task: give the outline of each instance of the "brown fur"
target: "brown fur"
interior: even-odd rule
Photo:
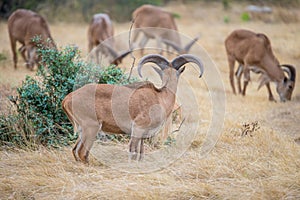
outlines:
[[[143,5],[135,10],[132,15],[132,19],[134,20],[134,27],[138,29],[133,32],[133,42],[136,42],[139,35],[141,31],[143,34],[143,38],[139,45],[143,50],[149,38],[157,40],[157,47],[161,49],[162,48],[161,44],[164,42],[167,46],[172,46],[176,50],[181,52],[179,53],[184,53],[188,52],[183,50],[185,49],[181,47],[181,41],[179,35],[177,31],[177,26],[174,19],[172,13],[165,11],[161,8],[156,6],[150,5]],[[153,29],[158,28],[160,29]],[[163,30],[168,29],[170,30]]]
[[[177,31],[178,31],[177,26],[175,22],[173,14],[169,12],[165,11],[161,8],[156,6],[150,5],[143,5],[135,10],[132,15],[132,19],[134,20],[134,26],[136,29],[133,33],[133,42],[136,42],[138,37],[141,31],[143,34],[143,38],[139,44],[143,55],[143,49],[149,39],[156,39],[158,48],[161,49],[160,53],[162,53],[162,42],[167,46],[167,52],[170,46],[180,54],[184,54],[189,52],[190,48],[195,44],[199,37],[196,37],[190,42],[183,47],[182,48],[180,37]]]
[[[100,13],[94,15],[89,25],[88,30],[88,51],[91,52],[94,47],[97,47],[95,51],[96,57],[96,63],[100,63],[99,60],[99,56],[100,50],[105,55],[111,57],[110,63],[113,64],[117,65],[121,63],[123,58],[127,56],[130,52],[130,51],[121,52],[121,53],[116,51],[114,47],[114,31],[112,22],[110,18],[107,14]],[[97,46],[102,43],[101,47]]]
[[[34,63],[38,60],[35,52],[36,44],[31,41],[34,36],[40,36],[42,40],[42,44],[46,45],[46,40],[49,39],[53,42],[49,43],[51,47],[55,47],[50,31],[49,27],[46,21],[43,17],[36,13],[32,11],[23,9],[19,9],[12,13],[8,20],[8,29],[12,52],[13,53],[14,67],[17,68],[17,61],[16,42],[21,42],[22,46],[19,50],[28,67],[31,69],[34,67]],[[27,55],[24,55],[26,51]]]
[[[88,47],[89,53],[92,49],[92,48],[97,46],[102,42],[109,38],[112,38],[114,35],[114,31],[113,27],[112,22],[107,14],[101,14],[103,13],[99,14],[95,14],[92,19],[89,25],[88,32]],[[110,45],[114,46],[112,40]]]
[[[88,162],[88,155],[98,132],[103,131],[107,133],[122,134],[131,134],[131,140],[129,146],[132,159],[137,159],[138,153],[140,154],[140,160],[143,156],[143,138],[152,137],[162,126],[171,113],[173,109],[175,101],[179,75],[183,72],[184,68],[180,69],[181,66],[188,62],[194,62],[200,67],[202,75],[203,67],[199,60],[193,56],[185,55],[186,61],[182,63],[182,59],[175,58],[173,62],[169,63],[166,59],[157,55],[150,55],[143,57],[138,66],[139,73],[144,63],[149,62],[154,62],[159,65],[166,65],[161,69],[163,88],[157,88],[150,82],[137,83],[124,86],[120,86],[104,84],[89,84],[67,95],[62,103],[62,107],[72,123],[75,131],[81,132],[73,149],[73,155],[77,161],[77,153],[81,161]],[[158,62],[163,60],[165,62]],[[139,148],[140,152],[137,151]]]
[[[244,87],[241,91],[240,77],[238,77],[238,86],[239,92],[245,95],[247,85],[250,80],[250,73],[251,67],[255,67],[264,73],[265,80],[264,83],[268,89],[269,95],[269,100],[273,101],[274,99],[270,88],[269,81],[277,82],[277,91],[282,101],[290,100],[287,90],[294,83],[286,82],[286,78],[277,58],[274,55],[271,47],[271,43],[269,39],[265,34],[259,33],[257,34],[251,31],[241,29],[233,31],[225,40],[225,45],[229,66],[229,73],[230,81],[233,92],[236,93],[235,89],[234,80],[234,65],[236,60],[240,65],[243,65],[244,83]]]

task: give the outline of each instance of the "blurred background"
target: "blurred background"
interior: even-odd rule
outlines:
[[[299,0],[228,0],[173,0],[175,1],[167,0],[0,0],[0,19],[6,20],[13,11],[19,8],[23,8],[32,10],[42,15],[47,17],[50,22],[61,21],[61,20],[66,21],[88,22],[90,19],[93,13],[103,12],[109,14],[114,21],[121,22],[127,21],[131,19],[131,12],[138,7],[144,4],[151,4],[161,6],[171,3],[177,3],[184,4],[200,2],[211,3],[215,3],[217,2],[223,5],[224,9],[231,9],[231,4],[244,3],[253,4],[259,6],[266,6],[270,5],[288,8],[292,8],[295,6],[299,6]]]

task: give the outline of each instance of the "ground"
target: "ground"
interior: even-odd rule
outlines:
[[[9,199],[140,199],[300,199],[300,146],[297,142],[300,137],[300,70],[299,66],[300,54],[300,23],[293,14],[294,10],[274,7],[277,15],[267,16],[266,20],[260,20],[242,21],[240,17],[246,5],[232,5],[230,10],[224,10],[221,4],[216,3],[210,4],[194,3],[192,4],[167,5],[165,9],[181,14],[181,18],[176,20],[180,33],[191,38],[199,34],[201,39],[196,43],[205,50],[219,71],[225,90],[225,98],[221,99],[221,103],[225,102],[225,118],[219,119],[223,127],[217,134],[217,144],[203,157],[203,144],[205,134],[215,127],[210,127],[213,116],[221,114],[213,111],[211,95],[222,93],[222,87],[218,86],[210,88],[207,84],[210,80],[196,78],[194,70],[188,70],[182,76],[184,80],[189,80],[188,85],[192,88],[197,100],[198,110],[200,114],[199,128],[190,146],[179,158],[163,169],[149,173],[141,173],[135,174],[121,171],[99,162],[92,156],[90,164],[86,165],[75,161],[72,156],[70,146],[59,150],[50,150],[42,147],[37,151],[13,150],[0,150],[0,198]],[[253,75],[251,84],[249,84],[246,97],[233,94],[229,85],[228,68],[224,45],[224,39],[232,31],[239,28],[244,28],[263,33],[269,36],[275,54],[281,63],[288,63],[294,65],[297,70],[296,86],[293,94],[292,101],[284,103],[279,102],[269,102],[266,89],[257,90],[257,77]],[[10,50],[6,22],[0,22],[0,53],[7,56],[7,60],[0,61],[0,79],[2,100],[11,87],[19,85],[26,75],[35,74],[27,70],[19,59],[19,68],[14,71]],[[76,44],[82,52],[83,58],[87,52],[87,24],[66,23],[62,22],[49,25],[53,36],[59,47],[69,44]],[[116,33],[128,31],[131,23],[114,23]],[[127,57],[121,67],[129,69],[131,65],[131,59]],[[279,98],[273,83],[272,89],[277,101]],[[285,18],[293,16],[291,23]],[[279,16],[283,16],[285,20],[280,20]]]

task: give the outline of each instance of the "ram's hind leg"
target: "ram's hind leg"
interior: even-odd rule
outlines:
[[[229,54],[227,53],[228,60],[229,70],[229,76],[230,82],[232,89],[233,93],[236,94],[234,79],[234,72],[235,58]]]
[[[77,148],[81,146],[80,142],[80,140],[81,142],[80,137],[78,137],[74,146],[72,150],[73,155],[76,161],[80,161],[79,160],[77,156]]]
[[[243,72],[243,65],[241,64],[239,64],[238,68],[235,74],[237,79],[238,89],[239,93],[242,93],[241,84],[241,79]]]
[[[78,148],[78,155],[81,161],[85,162],[83,163],[88,163],[88,159],[89,153],[91,149],[93,144],[96,139],[97,134],[99,130],[99,124],[89,124],[84,127],[82,127],[82,133],[80,138],[79,138],[80,140]],[[101,129],[101,126],[100,127]]]
[[[143,37],[139,44],[139,46],[141,49],[140,48],[141,52],[141,55],[144,55],[144,50],[146,45],[149,40],[149,38],[144,34],[143,33]]]

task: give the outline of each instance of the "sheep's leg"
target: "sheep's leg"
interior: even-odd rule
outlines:
[[[95,51],[96,60],[96,64],[99,64],[99,50],[100,52],[98,45]]]
[[[241,84],[241,77],[243,76],[241,76],[243,72],[243,67],[240,63],[239,66],[237,70],[235,75],[236,75],[237,80],[238,88],[239,93],[242,93]]]
[[[166,120],[165,125],[164,123],[164,127],[161,134],[160,140],[162,143],[165,142],[165,141],[167,138],[169,134],[170,130],[172,130],[172,115],[170,115]]]
[[[33,70],[34,66],[35,61],[36,62],[35,58],[36,54],[35,46],[34,48],[33,46],[29,44],[25,44],[26,48],[27,58],[26,63],[26,67],[31,70]]]
[[[231,86],[234,94],[236,94],[236,92],[234,82],[234,69],[235,61],[234,57],[233,57],[229,55],[228,56],[229,72],[229,77]]]
[[[141,53],[143,56],[144,52],[144,49],[146,45],[149,40],[149,38],[144,34],[142,39],[139,44],[139,46],[141,49]]]
[[[246,89],[248,84],[250,80],[250,70],[247,65],[245,65],[244,72],[244,87],[242,93],[242,94],[244,97],[246,93]]]
[[[99,125],[97,124],[88,124],[84,127],[82,127],[82,132],[78,149],[78,155],[81,160],[85,163],[88,163],[88,158],[90,150],[91,149],[93,144],[96,139],[97,134],[99,130]],[[100,124],[100,128],[101,130],[101,126]]]
[[[142,30],[135,29],[132,34],[133,35],[132,42],[135,43],[136,42],[139,35],[141,31]]]
[[[80,137],[78,137],[74,146],[72,150],[73,155],[76,161],[80,161],[79,160],[77,156],[77,149],[80,145],[81,147],[80,141]]]
[[[172,56],[172,52],[171,49],[173,49],[169,47],[171,46],[166,44],[167,57],[168,56]]]
[[[270,84],[271,83],[266,83],[266,86],[268,91],[269,97],[269,101],[273,101],[276,102],[276,100],[275,100],[273,95],[271,91]]]
[[[140,140],[140,154],[139,161],[142,161],[144,158],[144,140],[142,137]]]
[[[131,136],[131,138],[129,144],[129,159],[132,160],[137,160],[138,152],[138,148],[139,142],[142,140],[139,138]]]
[[[159,49],[159,53],[162,55],[163,54],[162,41],[160,37],[156,37],[157,47]]]
[[[23,44],[18,50],[20,53],[25,62],[27,62],[27,59],[25,54],[26,50],[26,48]]]
[[[82,147],[82,143],[81,140],[82,130],[80,126],[75,122],[74,123],[74,133],[75,135],[78,131],[79,132],[78,135],[79,135],[74,146],[72,150],[73,155],[76,161],[77,161],[81,160],[77,158],[79,157],[77,157],[79,149],[83,148]],[[70,119],[72,119],[71,116]]]
[[[17,62],[18,60],[16,50],[16,41],[10,34],[9,37],[10,35],[10,40],[11,48],[13,55],[14,67],[16,70],[17,66]]]
[[[93,48],[93,44],[92,41],[89,41],[88,44],[88,52],[91,52]]]

